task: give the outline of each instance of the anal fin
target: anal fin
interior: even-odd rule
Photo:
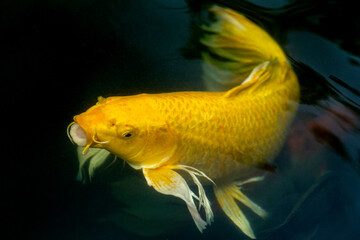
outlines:
[[[264,177],[255,177],[247,180],[243,182],[232,182],[228,183],[218,184],[214,187],[214,192],[219,204],[225,213],[240,230],[249,237],[253,239],[256,238],[251,226],[248,220],[241,209],[240,209],[235,200],[237,200],[248,207],[255,213],[261,217],[266,217],[267,213],[258,205],[251,200],[245,195],[241,191],[241,185],[252,182],[260,181]]]

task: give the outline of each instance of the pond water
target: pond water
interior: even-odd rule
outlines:
[[[269,32],[285,51],[298,76],[301,87],[301,103],[282,151],[276,159],[277,173],[267,173],[266,180],[245,187],[244,192],[270,213],[264,220],[245,210],[259,239],[357,239],[360,233],[360,132],[360,18],[352,1],[235,1],[180,1],[143,0],[125,1],[24,1],[16,3],[4,1],[5,66],[3,70],[7,85],[3,94],[5,103],[4,110],[11,120],[11,127],[5,127],[5,136],[11,138],[3,148],[12,154],[6,160],[3,189],[7,193],[4,204],[9,225],[8,229],[13,235],[26,234],[28,239],[240,239],[248,239],[224,214],[210,193],[216,220],[202,234],[197,230],[183,201],[156,192],[148,187],[141,173],[132,169],[120,160],[98,169],[93,182],[86,184],[76,181],[78,166],[76,149],[66,137],[66,128],[74,115],[82,112],[95,103],[98,96],[128,95],[142,93],[206,90],[202,78],[198,27],[207,6],[215,3],[222,4],[244,14]]]

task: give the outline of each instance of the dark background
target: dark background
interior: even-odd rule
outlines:
[[[66,129],[73,116],[85,110],[96,102],[96,96],[125,95],[147,92],[162,92],[186,90],[203,90],[198,46],[193,40],[197,33],[191,26],[201,18],[196,14],[212,1],[95,1],[59,1],[13,1],[7,0],[1,2],[1,30],[2,128],[2,162],[1,185],[3,214],[2,218],[6,223],[5,228],[15,239],[17,235],[25,235],[25,239],[101,239],[136,238],[130,234],[125,234],[113,227],[96,225],[92,220],[97,217],[87,211],[94,193],[87,187],[76,181],[77,163],[74,146],[67,140]],[[360,86],[359,56],[360,52],[360,20],[355,1],[274,1],[266,6],[265,0],[249,3],[248,1],[219,1],[242,12],[271,32],[293,61],[304,67],[297,73],[309,76],[313,79],[324,79],[340,88],[350,105],[359,102],[358,93]],[[325,92],[315,84],[316,93],[304,98],[313,104],[333,92]],[[303,89],[311,88],[311,80],[302,79]],[[332,81],[331,75],[346,85],[346,89]]]

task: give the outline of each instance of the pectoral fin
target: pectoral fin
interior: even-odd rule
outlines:
[[[193,219],[196,225],[201,232],[205,229],[207,224],[201,217],[197,209],[193,200],[193,197],[198,198],[190,189],[188,185],[182,176],[167,166],[162,167],[153,169],[148,169],[144,168],[143,171],[144,175],[149,186],[155,187],[154,189],[163,194],[175,196],[184,200]]]
[[[214,191],[219,204],[227,216],[232,220],[235,225],[239,228],[249,237],[253,239],[256,238],[254,233],[249,222],[244,214],[237,204],[235,200],[239,201],[251,209],[253,212],[262,217],[264,217],[268,214],[259,206],[248,198],[247,196],[242,193],[240,189],[241,185],[251,182],[259,181],[263,179],[262,177],[255,177],[243,182],[238,182],[226,183],[214,186]]]
[[[102,165],[104,164],[107,159],[111,154],[110,152],[104,149],[98,148],[89,148],[86,155],[82,154],[84,147],[78,147],[77,150],[78,154],[79,168],[79,172],[77,178],[78,181],[86,182],[86,177],[84,176],[88,176],[90,180],[93,178],[96,169]],[[90,162],[87,170],[86,171],[84,167],[86,162]]]

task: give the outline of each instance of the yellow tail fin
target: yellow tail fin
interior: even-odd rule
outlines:
[[[212,6],[209,11],[214,14],[216,21],[210,25],[202,26],[202,29],[208,32],[200,41],[203,44],[208,47],[209,51],[202,53],[205,84],[209,90],[216,91],[227,91],[223,97],[230,98],[246,94],[253,95],[257,91],[261,91],[261,94],[268,95],[274,93],[274,97],[278,97],[282,101],[296,101],[298,97],[298,87],[297,78],[286,58],[285,54],[274,40],[262,29],[240,14],[232,10],[216,6]],[[241,191],[241,186],[246,183],[263,180],[261,177],[256,177],[243,182],[229,182],[219,183],[213,188],[217,199],[224,212],[234,223],[239,228],[250,238],[255,239],[255,235],[251,226],[248,220],[238,205],[238,201],[249,208],[260,217],[265,217],[267,214],[263,209],[244,195]]]
[[[286,56],[276,42],[262,29],[240,14],[232,10],[216,6],[212,6],[209,11],[215,15],[216,21],[209,25],[201,26],[208,33],[199,41],[209,48],[209,52],[202,52],[202,58],[204,61],[203,70],[204,68],[204,81],[209,90],[216,91],[225,91],[230,89],[243,83],[255,68],[262,65],[266,62],[270,62],[275,61],[281,64],[286,63]]]
[[[243,182],[234,182],[230,183],[218,184],[214,187],[214,191],[219,204],[227,216],[233,221],[235,225],[239,228],[250,238],[255,239],[255,235],[251,227],[249,222],[244,214],[237,204],[235,200],[237,200],[249,208],[255,213],[261,217],[266,217],[267,214],[262,208],[252,201],[241,192],[241,186],[247,183],[252,182],[261,181],[264,177],[255,177]]]

